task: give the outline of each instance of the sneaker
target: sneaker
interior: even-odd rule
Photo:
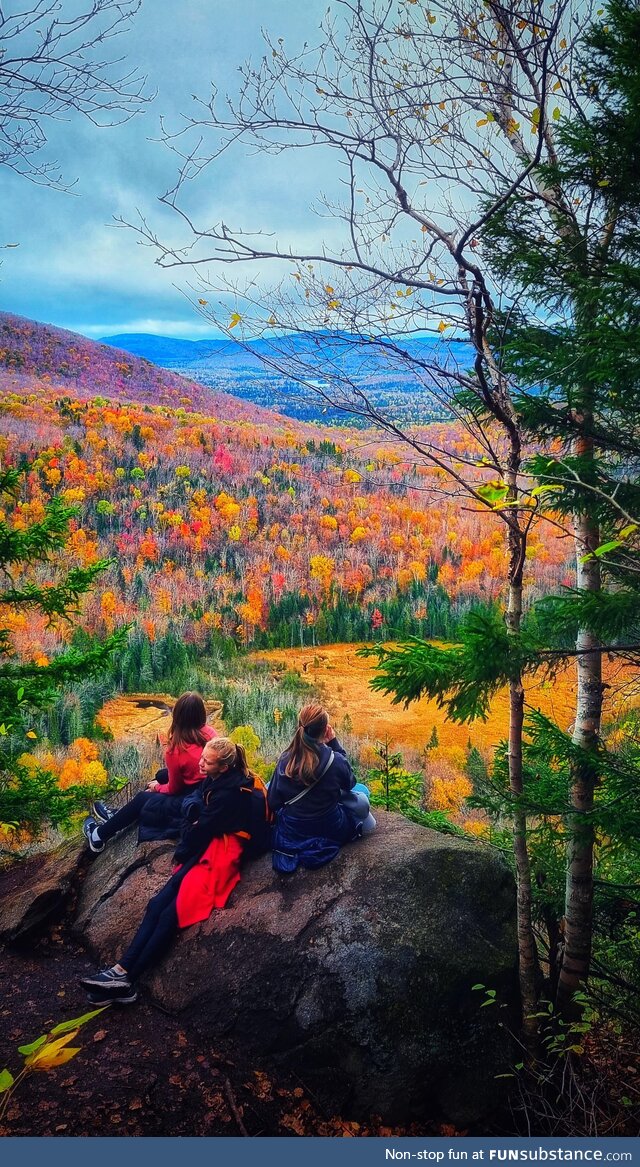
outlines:
[[[80,984],[87,989],[99,989],[105,991],[112,992],[119,988],[124,988],[128,990],[131,988],[131,982],[127,973],[117,973],[114,968],[106,968],[86,977],[80,978]]]
[[[101,823],[105,823],[114,816],[115,812],[98,799],[92,802],[91,810],[92,814],[97,821],[98,825]]]
[[[82,829],[84,834],[87,839],[90,849],[94,853],[100,853],[107,844],[99,840],[94,840],[92,837],[93,831],[100,825],[91,815],[84,820]]]
[[[87,998],[90,1003],[95,1005],[116,1004],[121,1005],[135,1003],[138,998],[138,994],[135,988],[131,987],[127,989],[122,988],[119,992],[115,992],[108,994],[95,990],[91,992],[87,991]]]

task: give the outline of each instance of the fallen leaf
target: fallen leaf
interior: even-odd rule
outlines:
[[[103,1040],[107,1035],[107,1031],[103,1029],[96,1031],[93,1037],[93,1042],[99,1042]]]

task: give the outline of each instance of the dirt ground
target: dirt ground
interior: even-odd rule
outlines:
[[[391,1134],[375,1117],[367,1127],[324,1113],[301,1080],[250,1060],[244,1050],[224,1041],[208,1047],[174,1017],[170,1017],[141,996],[136,1005],[111,1007],[81,1030],[72,1044],[81,1046],[81,1052],[66,1065],[45,1073],[34,1073],[22,1083],[0,1126],[0,1136],[92,1136],[288,1136],[325,1135],[344,1137]],[[29,950],[5,950],[0,956],[3,1004],[0,1008],[0,1071],[5,1065],[15,1074],[23,1062],[16,1048],[33,1040],[60,1022],[92,1009],[77,982],[93,965],[86,952],[66,934],[64,926],[56,925]],[[402,1134],[436,1134],[444,1132],[424,1127],[397,1131]]]
[[[392,747],[422,750],[429,740],[435,725],[440,746],[466,748],[469,741],[483,751],[491,751],[506,734],[508,722],[508,694],[504,688],[493,699],[489,716],[485,722],[479,720],[471,725],[457,725],[447,720],[446,712],[432,700],[422,699],[406,709],[401,705],[393,705],[390,697],[370,689],[369,682],[374,673],[374,660],[357,657],[358,644],[339,644],[313,648],[263,651],[253,654],[253,659],[268,661],[298,672],[308,681],[321,687],[338,731],[344,718],[348,715],[354,734],[372,741],[388,738]],[[574,680],[573,665],[559,672],[554,680],[534,679],[528,683],[527,698],[529,704],[550,717],[566,731],[570,728],[574,714]],[[609,697],[613,706],[622,709],[638,702],[637,683],[634,694],[632,682],[619,668],[615,673],[605,665],[605,677],[611,687]]]

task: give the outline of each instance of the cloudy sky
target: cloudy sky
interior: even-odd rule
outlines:
[[[185,295],[188,276],[159,270],[152,252],[138,243],[133,233],[113,225],[117,215],[131,221],[139,210],[160,227],[168,227],[167,214],[157,204],[157,196],[173,183],[176,161],[154,138],[158,135],[161,114],[176,129],[182,112],[193,110],[193,95],[208,96],[211,80],[223,91],[235,88],[238,65],[248,57],[262,55],[261,27],[293,47],[312,36],[326,8],[326,0],[307,0],[306,6],[292,4],[290,0],[165,0],[145,0],[129,32],[120,39],[119,51],[149,77],[149,89],[158,93],[145,112],[119,128],[99,129],[77,116],[49,125],[48,157],[59,159],[66,179],[78,178],[71,195],[36,185],[0,167],[0,244],[20,244],[2,251],[0,274],[0,309],[97,337],[122,332],[149,332],[195,339],[213,334],[211,328],[197,315]],[[273,158],[244,157],[238,152],[201,179],[190,204],[209,224],[223,218],[237,226],[258,225],[301,239],[323,229],[310,209],[317,192],[317,174],[305,168],[303,156],[291,156],[287,172]],[[16,0],[3,7],[7,14],[23,10],[25,5]],[[78,0],[62,0],[62,9],[76,7]]]

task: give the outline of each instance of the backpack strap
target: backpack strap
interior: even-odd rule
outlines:
[[[306,795],[320,780],[329,769],[333,763],[335,756],[334,752],[330,749],[328,758],[311,785],[306,787],[291,799],[284,803],[284,807],[288,807],[298,801]]]

